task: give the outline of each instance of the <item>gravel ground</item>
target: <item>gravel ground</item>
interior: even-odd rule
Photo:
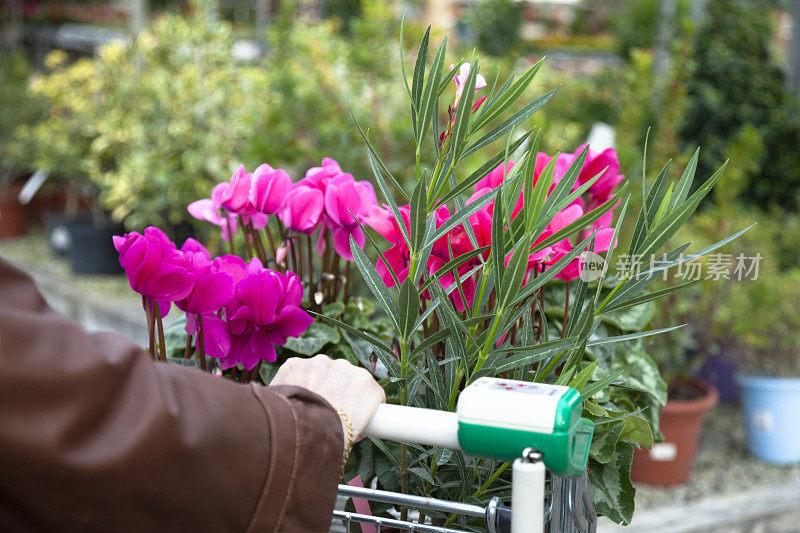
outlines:
[[[708,415],[702,432],[694,470],[688,482],[679,486],[663,488],[637,484],[636,504],[637,510],[696,502],[714,495],[729,494],[762,486],[778,484],[792,480],[800,479],[800,464],[789,466],[777,466],[760,461],[747,452],[742,415],[738,404],[722,404],[715,407]]]

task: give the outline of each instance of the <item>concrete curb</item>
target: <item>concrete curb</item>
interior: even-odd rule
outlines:
[[[775,533],[800,531],[800,479],[783,484],[777,484],[727,495],[714,497],[691,504],[650,509],[637,511],[631,525],[626,527],[617,525],[603,519],[598,527],[598,533],[679,533],[724,532],[728,533],[761,532]],[[742,489],[746,488],[747,479],[732,479],[731,484],[742,483]]]

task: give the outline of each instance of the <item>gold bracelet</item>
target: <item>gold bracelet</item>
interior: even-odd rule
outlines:
[[[349,456],[350,450],[353,443],[353,432],[351,423],[349,417],[344,410],[338,407],[334,407],[334,409],[339,416],[345,427],[347,434],[347,436],[343,453],[343,468],[346,463]]]

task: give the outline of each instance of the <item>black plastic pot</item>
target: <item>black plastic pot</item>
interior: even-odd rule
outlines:
[[[43,214],[44,221],[48,234],[48,240],[51,251],[55,256],[68,258],[71,246],[72,238],[72,227],[85,226],[92,224],[92,218],[90,213],[84,213],[69,216],[62,214],[47,211]]]
[[[69,255],[72,269],[75,274],[114,274],[121,273],[122,269],[119,263],[119,255],[113,245],[112,236],[124,234],[124,228],[118,224],[112,224],[101,227],[97,227],[87,222],[74,222],[69,228],[71,243],[69,250]]]

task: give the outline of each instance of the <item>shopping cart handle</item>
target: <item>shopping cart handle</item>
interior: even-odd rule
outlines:
[[[457,450],[461,450],[458,438],[458,414],[450,412],[388,404],[381,404],[364,430],[364,436],[402,442],[409,442]]]
[[[460,395],[456,412],[451,412],[387,404],[381,405],[363,432],[364,436],[433,446],[462,451],[468,455],[488,457],[501,460],[515,460],[527,447],[541,452],[548,469],[561,476],[570,477],[580,476],[585,469],[594,428],[593,422],[582,417],[582,399],[577,391],[569,387],[485,377],[472,382]]]

